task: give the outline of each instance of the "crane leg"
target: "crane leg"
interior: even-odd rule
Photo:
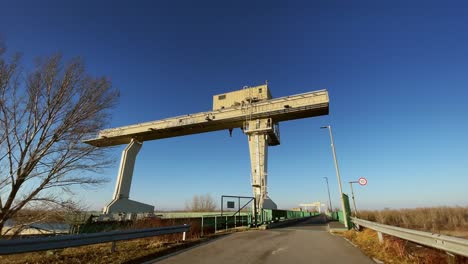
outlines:
[[[267,186],[267,168],[268,146],[268,133],[252,133],[248,134],[251,165],[252,184],[253,194],[256,199],[258,209],[277,209],[277,205],[268,197]]]
[[[137,155],[142,146],[142,143],[132,139],[128,146],[123,150],[120,164],[119,171],[114,194],[113,199],[108,205],[104,207],[103,212],[104,214],[113,213],[123,212],[128,213],[133,213],[154,212],[154,206],[142,203],[135,201],[129,199],[129,196],[133,172]]]

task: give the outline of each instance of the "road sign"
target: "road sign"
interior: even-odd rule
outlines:
[[[367,183],[368,182],[366,178],[362,177],[358,179],[358,183],[362,186],[365,186]]]

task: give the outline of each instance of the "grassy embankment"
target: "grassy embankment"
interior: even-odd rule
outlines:
[[[460,237],[468,239],[468,207],[434,207],[432,208],[423,208],[375,211],[362,211],[358,212],[358,217],[362,219],[373,221],[389,225]],[[384,243],[379,243],[376,231],[365,229],[361,233],[351,230],[343,233],[343,236],[359,247],[366,255],[383,261],[386,263],[414,263],[437,264],[449,263],[449,260],[453,263],[468,263],[468,258],[456,257],[449,259],[447,253],[419,246],[401,239],[389,236],[384,236]]]
[[[468,239],[468,207],[433,207],[429,208],[399,209],[389,209],[378,211],[358,211],[358,218],[371,221],[378,222],[384,224],[406,228],[436,233]]]

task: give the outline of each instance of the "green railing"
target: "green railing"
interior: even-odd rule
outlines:
[[[213,213],[209,212],[204,215],[201,213],[180,213],[177,215],[166,215],[174,218],[161,218],[147,219],[135,221],[131,220],[127,221],[104,221],[98,222],[90,220],[83,224],[73,225],[72,232],[74,234],[103,232],[123,229],[140,228],[149,228],[161,226],[182,224],[190,222],[195,233],[199,226],[201,236],[220,231],[241,227],[253,227],[261,225],[293,219],[298,219],[318,215],[318,213],[297,211],[280,210],[264,209],[258,213],[256,222],[252,213],[248,212],[242,212],[232,215],[233,212],[226,212],[226,214]],[[185,218],[178,218],[183,216]]]
[[[326,214],[331,220],[338,221],[343,224],[345,224],[345,220],[342,209],[334,212],[327,212],[327,214]],[[351,212],[349,204],[349,197],[345,194],[343,194],[343,198],[345,206],[345,209],[347,213],[348,229],[350,229],[351,228],[353,224],[352,224],[350,216],[351,216]]]
[[[260,214],[259,221],[259,223],[265,224],[287,220],[304,218],[307,217],[311,217],[319,214],[318,212],[314,212],[294,211],[285,210],[269,209],[263,209]]]
[[[211,233],[215,233],[219,231],[226,230],[233,228],[242,227],[250,227],[253,223],[251,213],[247,214],[243,213],[244,214],[229,215],[223,214],[225,215],[207,215],[201,217],[201,237],[205,234]]]
[[[251,213],[242,213],[240,216],[239,214],[233,215],[206,215],[201,217],[201,237],[205,234],[213,233],[239,227],[251,227],[255,226],[255,219]],[[267,224],[277,222],[294,219],[299,219],[319,215],[319,213],[315,212],[292,211],[284,210],[267,209],[263,209],[259,213],[257,217],[257,225]]]
[[[344,218],[342,210],[337,211],[328,213],[327,214],[327,215],[331,220],[338,221],[343,224],[344,224]]]

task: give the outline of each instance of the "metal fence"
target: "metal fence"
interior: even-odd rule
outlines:
[[[352,222],[359,227],[361,226],[377,231],[379,234],[379,240],[382,241],[382,233],[386,234],[407,240],[419,244],[438,249],[454,254],[463,256],[468,257],[468,240],[466,239],[459,238],[426,232],[403,228],[381,224],[369,221],[356,218],[352,218]]]
[[[330,219],[334,221],[338,221],[343,224],[345,223],[344,215],[342,210],[337,210],[339,211],[331,212],[327,212],[326,214]]]
[[[215,233],[219,231],[228,230],[232,228],[243,227],[248,227],[255,226],[255,219],[251,213],[243,213],[235,215],[208,215],[202,216],[201,223],[201,237],[205,234],[211,233]],[[297,219],[319,215],[319,213],[315,212],[293,211],[284,210],[268,209],[264,209],[259,212],[257,219],[257,225],[268,224],[293,219]]]
[[[201,237],[208,233],[215,233],[219,231],[226,230],[233,228],[242,227],[242,226],[246,227],[252,225],[251,218],[251,214],[242,214],[240,215],[212,215],[202,216],[201,221]]]
[[[54,237],[45,237],[30,239],[22,239],[0,240],[0,254],[10,254],[31,252],[38,251],[58,249],[102,243],[133,239],[150,237],[169,234],[183,233],[182,240],[185,240],[185,232],[189,231],[191,225],[182,225],[178,226],[174,226],[153,228],[132,230],[125,230],[106,232],[87,234],[58,236]],[[115,244],[113,246],[114,249]]]
[[[259,218],[260,223],[266,224],[276,222],[287,220],[303,218],[307,217],[311,217],[320,214],[317,212],[293,211],[288,210],[270,209],[263,209],[260,213],[260,220]]]

